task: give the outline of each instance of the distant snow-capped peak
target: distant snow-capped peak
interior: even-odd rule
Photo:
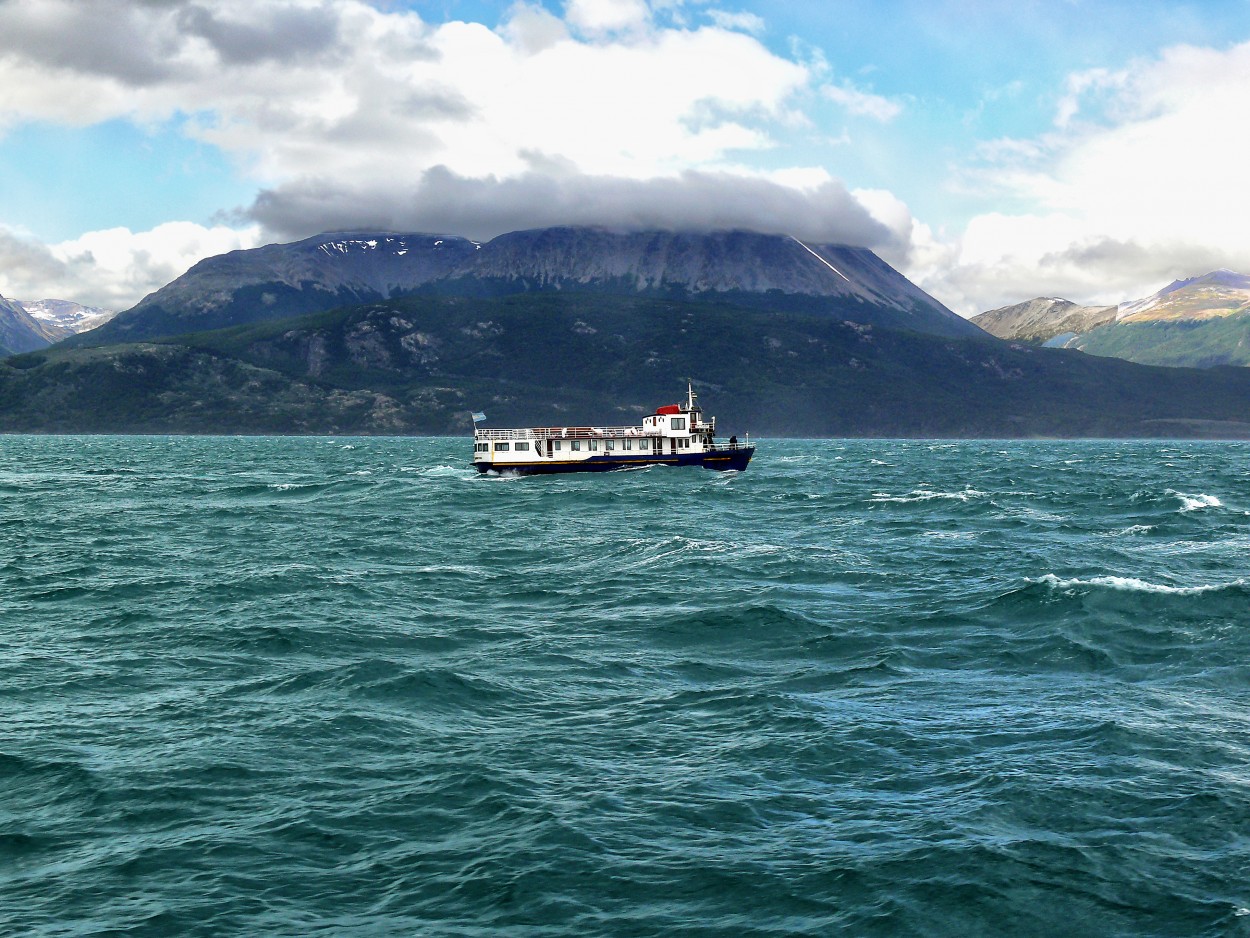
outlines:
[[[54,299],[43,299],[36,301],[18,301],[30,316],[41,324],[53,339],[83,332],[93,329],[109,320],[115,315],[114,311],[80,304],[70,301]]]
[[[1202,275],[1175,281],[1148,297],[1118,304],[1117,321],[1132,318],[1137,321],[1159,318],[1174,319],[1191,319],[1216,318],[1244,311],[1250,304],[1250,276],[1223,267]]]

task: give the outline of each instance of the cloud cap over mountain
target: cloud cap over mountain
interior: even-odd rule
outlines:
[[[691,231],[737,229],[796,236],[802,239],[874,247],[892,243],[893,232],[874,217],[841,183],[829,180],[807,190],[759,178],[691,170],[674,177],[639,180],[571,173],[553,174],[534,171],[511,178],[468,178],[443,167],[434,167],[401,195],[387,182],[357,185],[332,180],[302,181],[263,192],[245,215],[278,240],[291,240],[322,231],[350,227],[451,232],[483,241],[509,231],[565,225],[588,225],[633,230],[657,229]]]

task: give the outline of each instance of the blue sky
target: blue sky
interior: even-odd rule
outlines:
[[[48,295],[123,308],[209,254],[346,226],[416,228],[487,237],[512,228],[560,222],[674,226],[742,226],[869,246],[939,299],[965,314],[1044,293],[1092,303],[1133,299],[1177,278],[1220,266],[1250,269],[1250,240],[1238,229],[1250,203],[1241,168],[1250,95],[1250,2],[980,2],[976,0],[783,2],[679,0],[552,0],[500,3],[483,0],[167,0],[0,0],[0,294],[31,300]]]
[[[75,237],[85,231],[122,225],[137,230],[149,229],[174,217],[207,223],[225,207],[247,203],[255,191],[257,182],[238,172],[227,154],[185,136],[183,121],[175,120],[153,126],[141,126],[125,120],[110,120],[86,127],[70,127],[47,122],[28,122],[11,129],[0,142],[0,222],[28,230],[42,238],[57,241]]]

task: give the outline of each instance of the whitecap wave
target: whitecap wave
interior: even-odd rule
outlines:
[[[888,493],[878,492],[872,494],[870,501],[888,503],[909,503],[936,500],[954,500],[966,502],[972,499],[985,497],[989,494],[969,487],[959,492],[942,492],[925,489],[914,490],[906,495],[892,495]]]
[[[1216,508],[1223,507],[1223,503],[1217,496],[1200,493],[1192,495],[1174,490],[1168,489],[1167,494],[1180,500],[1182,506],[1177,510],[1183,513],[1209,508]]]
[[[1247,582],[1241,578],[1225,584],[1209,584],[1193,586],[1176,586],[1154,583],[1133,577],[1107,576],[1099,576],[1086,579],[1076,578],[1062,578],[1052,574],[1047,574],[1039,578],[1030,578],[1029,583],[1039,583],[1060,591],[1071,591],[1083,588],[1104,588],[1118,591],[1173,595],[1196,595],[1245,586]]]
[[[415,472],[421,475],[435,478],[442,477],[452,477],[464,475],[471,470],[475,475],[480,473],[470,467],[443,464],[432,466],[413,468],[405,467],[401,468],[401,472]]]

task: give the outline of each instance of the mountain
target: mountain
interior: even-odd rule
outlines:
[[[70,301],[54,299],[45,299],[36,301],[21,301],[21,305],[32,319],[38,323],[44,335],[52,342],[96,328],[113,317],[115,312],[97,307],[86,306]]]
[[[743,232],[700,234],[562,228],[509,234],[484,244],[433,235],[343,233],[210,258],[106,325],[48,349],[0,361],[0,430],[48,432],[467,433],[469,411],[483,408],[497,425],[617,424],[636,420],[692,378],[728,431],[790,436],[1204,436],[1250,438],[1250,369],[1161,369],[996,339],[933,301],[868,251]]]
[[[1144,364],[1178,367],[1210,367],[1220,365],[1250,365],[1250,276],[1223,269],[1197,277],[1175,281],[1149,297],[1109,307],[1082,307],[1063,299],[1041,298],[983,313],[970,320],[999,338],[1076,349],[1095,355],[1120,358]]]
[[[26,352],[45,347],[50,342],[39,322],[30,316],[21,303],[0,296],[0,356]]]
[[[402,235],[361,232],[330,232],[302,241],[231,252],[199,261],[188,272],[98,328],[70,342],[74,345],[95,345],[149,339],[278,318],[403,295],[451,273],[475,253],[479,245],[462,238],[415,234]]]
[[[1116,321],[1071,338],[1066,344],[1091,354],[1118,357],[1145,364],[1205,367],[1220,365],[1250,366],[1250,276],[1223,269],[1198,277],[1176,281],[1149,297],[1120,305]]]
[[[1065,299],[1040,297],[1035,299],[985,312],[973,317],[971,321],[990,334],[1000,338],[1037,344],[1044,344],[1062,335],[1088,332],[1097,326],[1115,319],[1117,308],[1113,306],[1081,306]]]
[[[509,233],[484,244],[471,263],[439,284],[441,290],[462,295],[572,290],[724,302],[764,309],[794,309],[835,312],[884,326],[944,335],[980,335],[964,320],[934,300],[867,249],[831,244],[809,245],[792,237],[741,231],[702,233],[657,231],[623,232],[592,228],[560,227]]]
[[[469,411],[483,409],[494,426],[629,423],[679,394],[690,377],[725,433],[789,436],[1025,437],[1034,436],[1193,436],[1250,438],[1250,369],[1165,369],[1006,342],[990,337],[941,337],[844,319],[820,311],[755,309],[717,300],[553,291],[477,297],[419,295],[150,342],[83,348],[56,347],[0,361],[0,430],[53,432],[469,434]]]
[[[1116,357],[1144,364],[1180,367],[1250,366],[1250,313],[1239,312],[1230,315],[1201,319],[1122,320],[1070,339],[1067,345],[1093,355]]]
[[[1147,298],[1120,305],[1117,321],[1127,323],[1157,321],[1208,320],[1250,311],[1250,276],[1225,269],[1221,269],[1199,277],[1176,281]]]
[[[409,295],[486,297],[533,293],[591,293],[730,303],[748,308],[821,312],[862,322],[947,336],[977,336],[981,331],[924,293],[866,249],[834,245],[807,245],[789,237],[738,231],[705,233],[609,231],[605,229],[564,227],[510,233],[484,243],[447,235],[370,232],[331,232],[298,242],[233,252],[199,262],[184,275],[101,327],[70,343],[79,346],[144,340],[246,324]]]
[[[36,350],[67,337],[96,327],[114,316],[112,312],[94,307],[88,307],[69,301],[49,299],[32,302],[9,300],[0,295],[0,356]]]

